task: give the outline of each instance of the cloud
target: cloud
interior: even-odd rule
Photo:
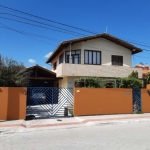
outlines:
[[[52,55],[52,53],[54,52],[50,52],[43,57],[48,58]]]
[[[36,60],[32,59],[29,59],[28,62],[31,63],[36,63]]]

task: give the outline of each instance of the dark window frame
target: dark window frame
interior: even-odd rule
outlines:
[[[91,65],[101,65],[101,57],[102,59],[101,55],[101,51],[91,50],[84,50],[84,64]],[[89,63],[89,52],[92,52],[92,64]],[[97,64],[98,60],[97,62],[97,52],[100,53],[100,64]],[[96,52],[96,64],[93,63],[93,53]],[[85,62],[85,53],[88,52],[88,63]]]
[[[71,50],[71,51],[72,60],[72,64],[75,64],[74,61],[75,56],[77,55],[78,57],[78,63],[76,64],[81,64],[81,49],[76,49],[78,50]],[[70,53],[68,56],[66,53],[69,52],[71,52],[69,51],[65,51],[65,59],[65,63],[69,63],[70,55]],[[77,53],[77,51],[80,51],[80,54]],[[76,54],[72,54],[74,51],[75,53]]]
[[[111,55],[111,61],[112,65],[121,66],[123,66],[123,56],[117,55]],[[114,60],[115,60],[115,61],[114,62]]]

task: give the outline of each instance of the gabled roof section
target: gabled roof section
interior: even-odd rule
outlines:
[[[25,71],[31,71],[32,72],[31,75],[32,76],[36,77],[34,76],[43,77],[51,77],[56,78],[56,73],[42,67],[38,65],[33,66],[25,69],[27,70]]]
[[[46,62],[47,63],[51,62],[62,50],[62,49],[66,47],[71,43],[71,44],[75,44],[79,42],[90,40],[98,38],[103,38],[115,43],[126,48],[127,48],[132,51],[132,54],[136,54],[137,53],[142,52],[142,49],[139,48],[125,41],[111,35],[106,33],[102,33],[104,34],[99,34],[92,36],[84,37],[76,39],[65,41],[61,42],[52,54],[48,59]]]

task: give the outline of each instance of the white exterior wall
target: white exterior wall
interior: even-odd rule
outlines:
[[[81,64],[84,64],[84,51],[87,50],[101,51],[101,65],[110,65],[112,64],[111,60],[111,56],[114,55],[123,56],[123,66],[130,67],[132,66],[132,52],[128,49],[114,43],[108,40],[101,38],[97,38],[99,39],[94,39],[82,42],[72,45],[71,46],[71,50],[81,50]],[[65,63],[65,51],[69,51],[70,50],[70,46],[68,46],[68,47],[62,50],[52,61],[52,71],[54,71],[53,68],[53,63],[57,62],[57,67],[59,64],[59,57],[63,52],[64,54],[63,63]]]

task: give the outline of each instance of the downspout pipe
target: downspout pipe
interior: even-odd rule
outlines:
[[[71,54],[71,42],[70,44],[70,52],[69,63],[72,63]]]

